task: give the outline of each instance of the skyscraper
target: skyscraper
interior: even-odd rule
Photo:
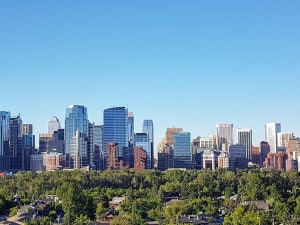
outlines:
[[[10,120],[10,137],[9,142],[10,160],[10,169],[15,170],[22,170],[22,120],[19,114],[17,117],[11,117]]]
[[[278,146],[279,147],[285,147],[288,142],[289,139],[294,137],[293,132],[279,132],[278,134],[277,132]]]
[[[265,128],[265,138],[268,143],[270,146],[270,153],[276,153],[277,151],[278,142],[277,135],[280,131],[281,133],[281,125],[282,124],[273,122],[274,123],[266,123]]]
[[[0,171],[3,170],[3,171],[9,169],[9,145],[10,127],[10,112],[0,111]]]
[[[55,116],[53,116],[48,123],[48,132],[49,134],[53,134],[55,132],[53,131],[58,131],[58,129],[61,129],[61,125],[58,118]]]
[[[32,135],[33,133],[33,125],[31,124],[23,124],[22,127],[22,134],[25,135]]]
[[[218,124],[216,125],[217,133],[217,145],[218,149],[222,149],[222,144],[226,143],[229,144],[233,144],[233,124]]]
[[[143,132],[146,133],[147,133],[148,138],[149,148],[147,152],[146,150],[147,155],[147,159],[146,168],[149,169],[153,169],[154,165],[154,136],[153,121],[151,120],[144,120],[143,123]]]
[[[177,128],[173,127],[175,128],[167,128],[166,133],[166,141],[167,143],[165,144],[172,145],[173,145],[174,141],[174,133],[178,133],[183,131],[183,129],[181,128]]]
[[[79,168],[89,165],[89,155],[87,150],[88,134],[88,121],[87,108],[83,106],[77,105],[71,105],[66,109],[65,128],[65,153],[67,157],[67,166],[70,168]]]
[[[239,128],[236,130],[237,134],[237,143],[246,147],[246,158],[251,161],[252,159],[252,129],[245,129]]]
[[[88,147],[90,154],[90,165],[92,169],[101,170],[103,170],[103,165],[102,146],[103,126],[101,125],[96,125],[93,123],[89,123],[89,140]]]
[[[35,135],[32,134],[32,132],[30,133],[31,132],[27,133],[23,133],[22,138],[22,170],[30,170],[30,158],[33,153],[34,153],[35,149]],[[23,132],[24,130],[24,125],[23,127]],[[31,129],[32,131],[32,127],[31,125]],[[28,125],[27,123],[26,125]]]
[[[149,137],[148,133],[135,133],[134,138],[134,149],[138,148],[136,147],[141,147],[146,153],[147,157],[146,158],[146,169],[152,169],[153,167],[151,163],[151,145],[149,141]]]
[[[134,168],[134,156],[135,152],[134,147],[134,116],[133,112],[128,112],[128,135],[129,139],[128,148],[128,154],[127,161],[129,161],[129,166],[130,168]]]
[[[270,147],[268,143],[269,142],[261,141],[260,144],[260,150],[261,156],[262,162],[261,160],[261,165],[263,165],[263,163],[267,157],[268,153],[270,153]]]
[[[114,142],[118,144],[118,149],[119,158],[129,164],[129,158],[128,143],[129,139],[128,134],[128,109],[125,107],[112,107],[114,108],[109,108],[104,110],[103,117],[103,144],[102,142],[104,159],[106,160],[107,156],[107,144],[111,142]]]
[[[134,116],[133,112],[128,112],[128,132],[129,142],[133,143],[134,133]]]
[[[174,136],[174,168],[180,168],[191,169],[191,165],[192,163],[191,159],[192,155],[191,148],[191,140],[190,133],[188,132],[181,132],[179,133],[174,133],[173,138]]]

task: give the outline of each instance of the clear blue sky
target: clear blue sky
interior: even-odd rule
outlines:
[[[282,131],[291,131],[300,136],[300,4],[299,0],[281,1],[268,0],[234,1],[207,1],[191,0],[111,1],[43,1],[1,0],[0,5],[0,88],[1,93],[0,110],[10,111],[14,116],[20,112],[24,123],[33,123],[35,134],[47,132],[47,123],[54,114],[64,123],[65,109],[69,104],[81,104],[87,106],[89,119],[101,125],[103,109],[113,106],[127,106],[135,115],[135,127],[137,132],[142,131],[142,119],[154,119],[155,145],[161,140],[167,127],[181,127],[186,131],[190,131],[192,137],[213,135],[216,123],[233,123],[235,128],[253,128],[253,145],[264,139],[264,123],[273,121],[282,122]]]

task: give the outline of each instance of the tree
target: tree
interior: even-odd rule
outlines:
[[[97,218],[102,219],[104,218],[106,211],[106,209],[104,208],[102,203],[98,203],[97,205],[96,214]]]
[[[75,219],[74,225],[88,225],[90,222],[90,218],[89,220],[88,216],[84,215],[81,214],[80,216]]]
[[[123,213],[114,218],[110,224],[111,225],[129,225],[127,224],[134,225],[146,225],[146,223],[140,216],[135,214],[131,214]]]

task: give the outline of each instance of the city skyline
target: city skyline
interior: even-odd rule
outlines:
[[[265,124],[271,122],[281,123],[282,132],[293,132],[295,136],[300,136],[299,106],[298,101],[300,94],[299,64],[300,58],[300,32],[297,28],[300,22],[299,1],[281,2],[255,0],[247,3],[238,1],[224,2],[202,2],[196,1],[184,2],[176,1],[126,2],[72,2],[1,1],[0,6],[0,37],[1,111],[10,111],[12,116],[16,116],[20,113],[24,123],[33,123],[33,134],[47,133],[49,119],[56,115],[60,121],[64,121],[65,108],[69,105],[83,105],[88,108],[89,119],[97,124],[103,124],[103,110],[112,106],[126,106],[130,112],[134,112],[135,132],[141,132],[144,119],[153,119],[154,129],[154,151],[157,152],[157,145],[164,136],[167,127],[182,127],[184,131],[190,132],[192,139],[198,136],[208,136],[216,133],[215,125],[219,123],[228,123],[234,125],[233,129],[246,127],[251,128],[253,145],[258,146],[260,141],[264,140]]]

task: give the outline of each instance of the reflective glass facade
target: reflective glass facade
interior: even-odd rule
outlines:
[[[128,109],[125,107],[112,107],[114,108],[109,108],[104,110],[103,119],[104,124],[103,127],[103,141],[102,146],[104,157],[105,159],[107,156],[107,143],[111,142],[115,142],[118,143],[119,149],[119,157],[122,158],[126,157],[126,153],[128,152],[128,142],[129,138],[128,131]]]
[[[152,169],[151,160],[151,158],[150,158],[152,154],[151,153],[151,145],[150,145],[148,133],[135,133],[134,138],[134,148],[138,147],[142,147],[144,151],[145,151],[147,155],[146,160],[146,169]]]
[[[4,171],[9,169],[9,148],[10,122],[10,112],[0,111],[0,171]]]
[[[67,157],[67,166],[70,168],[78,168],[89,165],[89,157],[87,149],[88,135],[88,121],[87,108],[83,106],[77,105],[71,105],[66,109],[65,128],[65,153]]]
[[[144,120],[143,123],[143,132],[148,134],[149,149],[150,150],[146,151],[147,155],[147,159],[146,168],[149,169],[153,169],[154,165],[154,136],[153,121],[151,120]]]
[[[181,132],[179,133],[174,133],[174,168],[182,168],[191,169],[191,154],[192,156],[191,147],[191,142],[190,133],[188,132]]]
[[[128,115],[128,132],[129,142],[133,143],[134,135],[134,114],[131,112],[129,112]]]

